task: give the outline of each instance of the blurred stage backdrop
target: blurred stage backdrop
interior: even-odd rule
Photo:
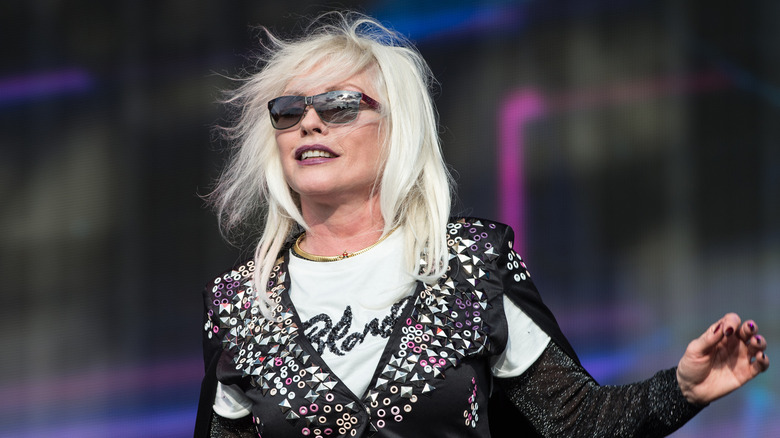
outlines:
[[[780,123],[780,3],[773,1],[574,0],[560,1],[343,1],[334,6],[311,1],[283,2],[225,0],[94,1],[13,0],[0,6],[0,146],[0,269],[3,304],[0,308],[0,437],[191,437],[202,370],[200,290],[212,277],[247,254],[222,242],[214,218],[197,195],[205,193],[227,155],[210,130],[225,118],[216,101],[219,89],[232,86],[223,76],[239,74],[258,44],[252,26],[263,25],[288,36],[301,28],[301,19],[335,7],[348,7],[374,15],[416,42],[441,83],[436,92],[446,158],[456,172],[460,190],[455,213],[490,217],[512,224],[535,281],[589,370],[603,384],[627,383],[674,365],[688,342],[728,310],[756,319],[772,345],[767,354],[777,362],[780,337]],[[777,364],[745,389],[711,405],[675,437],[779,436]]]

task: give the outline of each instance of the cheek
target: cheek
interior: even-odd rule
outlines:
[[[374,125],[368,125],[363,127],[359,130],[359,134],[356,139],[361,148],[365,150],[368,153],[378,156],[381,154],[383,138],[383,131]]]
[[[291,158],[291,154],[287,145],[288,142],[285,142],[284,136],[276,135],[276,155],[273,159],[279,163],[279,169],[281,173],[288,185],[290,180],[291,175],[294,170],[295,160]]]
[[[383,138],[380,132],[374,131],[367,139],[367,150],[373,159],[374,164],[375,168],[379,171],[383,160],[383,155],[384,151],[383,144]]]
[[[291,154],[291,150],[294,146],[293,140],[291,137],[290,133],[278,133],[275,138],[277,152],[282,163],[285,163]]]

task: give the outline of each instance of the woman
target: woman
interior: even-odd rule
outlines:
[[[434,110],[428,90],[431,75],[419,54],[407,43],[372,19],[354,14],[330,14],[295,42],[272,39],[262,70],[248,79],[229,102],[240,108],[240,117],[229,133],[238,149],[212,196],[225,229],[231,232],[261,220],[263,230],[253,259],[218,276],[205,292],[204,356],[206,368],[195,436],[275,436],[488,437],[499,420],[515,434],[536,433],[547,436],[660,436],[673,432],[705,405],[744,384],[768,367],[766,343],[751,320],[743,323],[735,313],[726,315],[690,344],[678,366],[637,384],[600,388],[585,371],[538,294],[520,257],[512,250],[513,232],[504,225],[474,218],[449,218],[450,180],[441,155]],[[523,416],[504,414],[510,402]],[[487,408],[492,391],[503,399]]]

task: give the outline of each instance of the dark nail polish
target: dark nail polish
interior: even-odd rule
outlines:
[[[717,333],[720,328],[722,324],[720,323],[713,329],[713,333]]]
[[[734,330],[734,329],[730,327],[726,329],[725,334],[727,336],[731,336],[733,334]]]
[[[761,336],[760,335],[756,335],[755,337],[757,341],[758,344],[761,344],[762,340]]]
[[[751,332],[752,331],[756,328],[755,327],[753,323],[748,323],[748,326]]]

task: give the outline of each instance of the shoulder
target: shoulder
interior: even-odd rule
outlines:
[[[205,287],[206,297],[225,298],[232,295],[243,287],[245,288],[247,283],[251,280],[255,268],[253,260],[248,260],[224,271],[212,279]]]
[[[514,238],[514,233],[511,227],[505,224],[495,221],[487,219],[474,217],[456,217],[450,219],[447,225],[447,232],[450,236],[448,242],[452,248],[452,240],[457,239],[459,242],[466,241],[468,247],[474,252],[480,252],[490,250],[492,247],[495,251],[511,249]]]
[[[492,272],[491,277],[508,279],[512,282],[530,283],[530,274],[521,256],[513,250],[514,242],[514,233],[511,227],[505,224],[487,219],[471,217],[452,218],[448,224],[448,244],[452,258],[458,259],[461,264],[478,264],[481,268]]]
[[[478,230],[485,231],[492,234],[503,233],[507,231],[511,231],[511,227],[503,223],[489,219],[474,217],[464,216],[462,217],[451,217],[448,222],[448,229],[455,227]]]
[[[243,291],[253,293],[253,284],[252,282],[256,268],[254,259],[247,259],[222,272],[211,280],[205,285],[205,295],[208,300],[209,297],[218,298],[222,301],[233,296],[236,292]],[[281,269],[285,263],[285,259],[284,255],[289,248],[290,245],[285,245],[277,256],[274,271]]]
[[[204,328],[208,339],[216,338],[224,340],[226,334],[232,325],[236,324],[243,312],[251,307],[253,291],[252,284],[252,278],[254,271],[254,262],[249,260],[224,271],[215,277],[204,287],[203,296],[205,311],[205,324]]]
[[[449,249],[451,262],[465,269],[465,272],[477,275],[484,271],[489,272],[489,276],[495,280],[515,272],[505,272],[508,267],[511,271],[521,267],[522,259],[513,251],[514,234],[510,226],[495,221],[473,217],[460,217],[451,219],[447,226],[447,244]],[[476,272],[471,266],[479,268]],[[527,272],[521,277],[528,277]]]

